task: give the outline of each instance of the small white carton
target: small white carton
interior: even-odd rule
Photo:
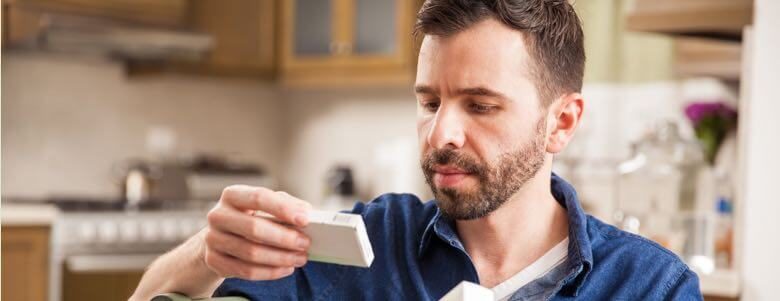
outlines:
[[[362,267],[370,267],[374,256],[362,216],[353,214],[313,210],[309,216],[309,224],[301,230],[311,238],[311,243],[308,256],[309,260],[330,263]]]
[[[311,244],[308,250],[308,259],[313,261],[369,268],[373,261],[374,256],[362,216],[354,214],[315,210],[311,210],[309,216],[309,225],[300,229],[303,233],[307,234],[311,240]],[[279,222],[277,219],[263,212],[257,211],[255,216]]]

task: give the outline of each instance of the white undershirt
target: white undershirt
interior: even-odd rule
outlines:
[[[508,279],[492,288],[496,300],[504,301],[509,299],[517,290],[529,283],[543,276],[564,262],[568,254],[568,246],[569,238],[567,237],[549,250],[541,257],[519,272]]]

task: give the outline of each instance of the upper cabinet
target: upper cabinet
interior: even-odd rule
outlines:
[[[279,49],[280,79],[285,85],[296,86],[344,85],[387,84],[407,84],[413,79],[414,49],[412,34],[416,4],[411,0],[292,0],[281,2],[281,29]]]
[[[272,79],[285,86],[306,87],[335,86],[392,86],[409,84],[414,77],[416,45],[412,33],[416,12],[423,0],[111,0],[3,0],[4,46],[43,41],[51,42],[35,49],[61,49],[61,38],[76,39],[83,53],[96,53],[96,49],[127,64],[128,73],[137,76],[149,76],[166,72],[178,72],[214,75],[233,75]],[[76,17],[96,17],[110,22],[92,23],[69,30],[40,30],[47,24],[48,16],[61,14]],[[126,33],[128,37],[116,45],[117,32]],[[109,24],[120,27],[116,30],[106,30],[102,24]],[[84,32],[91,33],[89,43],[83,42]],[[149,34],[136,34],[141,30]]]

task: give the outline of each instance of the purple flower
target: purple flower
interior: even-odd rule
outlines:
[[[722,102],[694,102],[685,107],[685,114],[691,121],[697,137],[701,144],[706,157],[710,163],[713,163],[719,147],[729,131],[733,130],[737,125],[737,111]]]
[[[728,120],[736,119],[737,111],[722,102],[694,102],[685,107],[685,115],[690,119],[694,126],[694,127],[698,127],[703,118],[709,117],[718,118],[722,118]]]

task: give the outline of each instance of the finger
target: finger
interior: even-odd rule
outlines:
[[[267,219],[248,215],[229,208],[220,208],[222,209],[210,212],[208,216],[208,220],[210,227],[229,233],[232,233],[257,243],[269,245],[280,248],[301,251],[305,251],[311,243],[309,238],[303,233],[294,228],[277,223]]]
[[[236,277],[249,280],[272,280],[282,278],[290,275],[294,272],[294,268],[290,267],[273,267],[245,262],[241,260],[219,252],[214,250],[207,249],[205,260],[207,265],[219,275],[222,277]]]
[[[305,252],[297,251],[290,251],[254,243],[243,238],[216,230],[211,230],[206,235],[206,241],[208,246],[224,254],[230,255],[243,261],[277,267],[298,267],[302,266],[306,263],[307,259]]]
[[[300,226],[305,226],[308,221],[308,215],[311,205],[284,192],[275,192],[269,189],[260,187],[254,187],[243,185],[236,185],[226,188],[223,192],[222,201],[233,207],[242,210],[258,210],[269,214],[284,222]]]

